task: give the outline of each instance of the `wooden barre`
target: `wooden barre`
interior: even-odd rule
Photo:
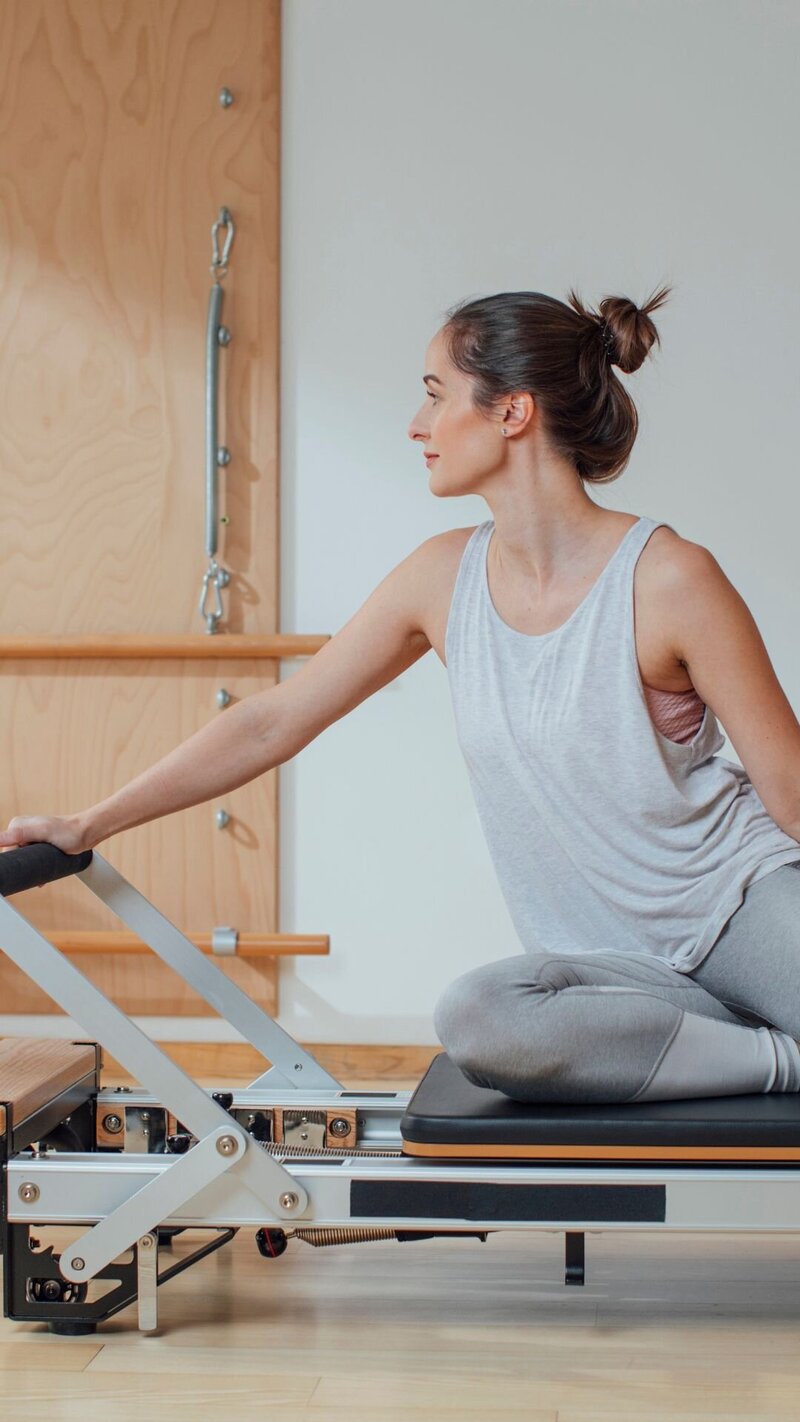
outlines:
[[[235,955],[213,954],[212,949],[212,934],[184,934],[199,949],[210,956],[243,958],[326,955],[330,952],[329,935],[260,934],[243,932],[239,934]],[[40,930],[51,943],[66,954],[85,953],[94,954],[151,953],[150,948],[133,932],[74,931],[52,932],[45,928]]]
[[[276,659],[312,656],[330,639],[328,635],[294,634],[192,634],[148,637],[136,634],[112,634],[56,637],[36,637],[10,636],[0,637],[0,658],[11,659],[168,659]]]

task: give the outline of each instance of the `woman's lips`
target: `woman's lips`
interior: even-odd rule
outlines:
[[[439,457],[438,455],[425,455],[425,463],[429,463]]]

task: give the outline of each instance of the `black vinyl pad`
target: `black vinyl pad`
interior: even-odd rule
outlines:
[[[692,1163],[739,1162],[753,1166],[800,1161],[800,1093],[777,1093],[718,1096],[634,1104],[573,1104],[525,1103],[470,1083],[444,1051],[436,1056],[412,1095],[400,1123],[403,1154],[441,1159],[516,1159],[595,1164],[604,1160],[649,1163],[660,1160]]]

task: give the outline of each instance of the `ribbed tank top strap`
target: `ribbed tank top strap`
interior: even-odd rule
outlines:
[[[494,520],[486,520],[475,528],[463,550],[452,593],[445,636],[445,659],[448,671],[452,670],[467,637],[471,642],[480,632],[483,611],[483,593],[486,544],[494,527]]]

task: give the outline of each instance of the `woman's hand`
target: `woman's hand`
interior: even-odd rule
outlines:
[[[34,817],[14,817],[9,821],[7,829],[0,832],[0,853],[14,847],[37,842],[44,842],[54,845],[66,853],[75,854],[92,847],[87,841],[86,833],[79,816],[50,817],[38,816]]]

